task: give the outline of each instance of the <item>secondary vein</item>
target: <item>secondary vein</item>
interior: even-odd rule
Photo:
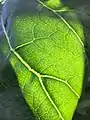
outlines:
[[[37,2],[38,2],[49,10],[53,12],[55,14],[67,25],[70,30],[71,28],[71,30],[75,35],[78,39],[81,45],[84,46],[84,45],[81,39],[77,33],[67,21],[60,15],[53,9],[49,7],[42,2],[40,1],[42,0],[37,0]]]
[[[46,78],[48,78],[56,80],[63,83],[67,85],[74,94],[79,98],[80,98],[79,94],[73,89],[71,85],[68,85],[70,84],[66,81],[56,77],[47,75],[41,75],[41,77]]]

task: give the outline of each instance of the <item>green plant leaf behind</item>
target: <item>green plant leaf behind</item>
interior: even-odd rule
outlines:
[[[54,10],[48,7],[43,3],[39,1],[35,1],[31,0],[31,4],[29,4],[29,9],[31,9],[27,12],[22,9],[24,11],[21,15],[20,9],[16,12],[15,16],[16,15],[13,19],[13,23],[11,29],[13,32],[13,41],[10,41],[7,37],[7,41],[11,50],[11,55],[10,53],[9,59],[16,73],[18,80],[20,86],[24,96],[28,104],[32,110],[37,120],[72,120],[73,114],[76,108],[79,99],[81,94],[83,80],[84,70],[84,58],[83,51],[84,53],[83,42],[84,37],[83,32],[83,28],[75,14],[71,12],[67,12],[59,14]],[[41,9],[37,6],[40,4],[42,6]]]

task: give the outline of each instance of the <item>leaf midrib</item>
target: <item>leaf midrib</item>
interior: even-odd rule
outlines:
[[[67,85],[65,86],[68,86],[75,95],[76,95],[79,99],[80,97],[77,92],[73,89],[71,85],[69,85],[69,83],[65,80],[63,80],[59,78],[53,76],[47,75],[43,75],[39,73],[30,67],[30,65],[28,65],[20,55],[13,49],[12,51],[14,54],[20,61],[28,70],[34,74],[39,78],[49,78],[63,83]]]

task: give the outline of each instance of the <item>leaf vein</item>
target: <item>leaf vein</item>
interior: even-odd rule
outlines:
[[[75,35],[78,39],[81,45],[84,46],[84,45],[80,37],[77,33],[67,21],[60,15],[53,9],[44,4],[41,0],[37,0],[37,2],[38,2],[43,6],[54,13],[55,14],[64,22],[67,26]]]

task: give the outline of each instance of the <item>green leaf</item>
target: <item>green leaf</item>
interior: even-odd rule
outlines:
[[[75,13],[69,12],[62,13],[60,14],[51,8],[47,6],[42,2],[38,0],[37,2],[32,1],[31,8],[28,12],[21,14],[21,12],[16,11],[16,15],[13,19],[13,23],[11,29],[13,32],[13,41],[10,41],[8,37],[5,29],[3,25],[3,27],[7,40],[7,42],[11,51],[10,55],[9,56],[10,63],[11,63],[17,75],[18,81],[25,98],[28,104],[32,110],[37,120],[72,120],[73,114],[76,108],[79,99],[81,94],[83,80],[84,70],[84,56],[83,54],[84,50],[83,46],[83,42],[82,40],[84,39],[83,30],[82,26]],[[38,10],[37,7],[39,4],[43,7],[42,8]],[[32,8],[33,3],[35,6]],[[2,22],[3,24],[3,19]]]
[[[55,9],[56,7],[56,9],[62,6],[62,4],[60,0],[54,0],[56,1],[50,0],[45,0],[47,1],[44,0],[44,4],[45,4],[50,7]]]

